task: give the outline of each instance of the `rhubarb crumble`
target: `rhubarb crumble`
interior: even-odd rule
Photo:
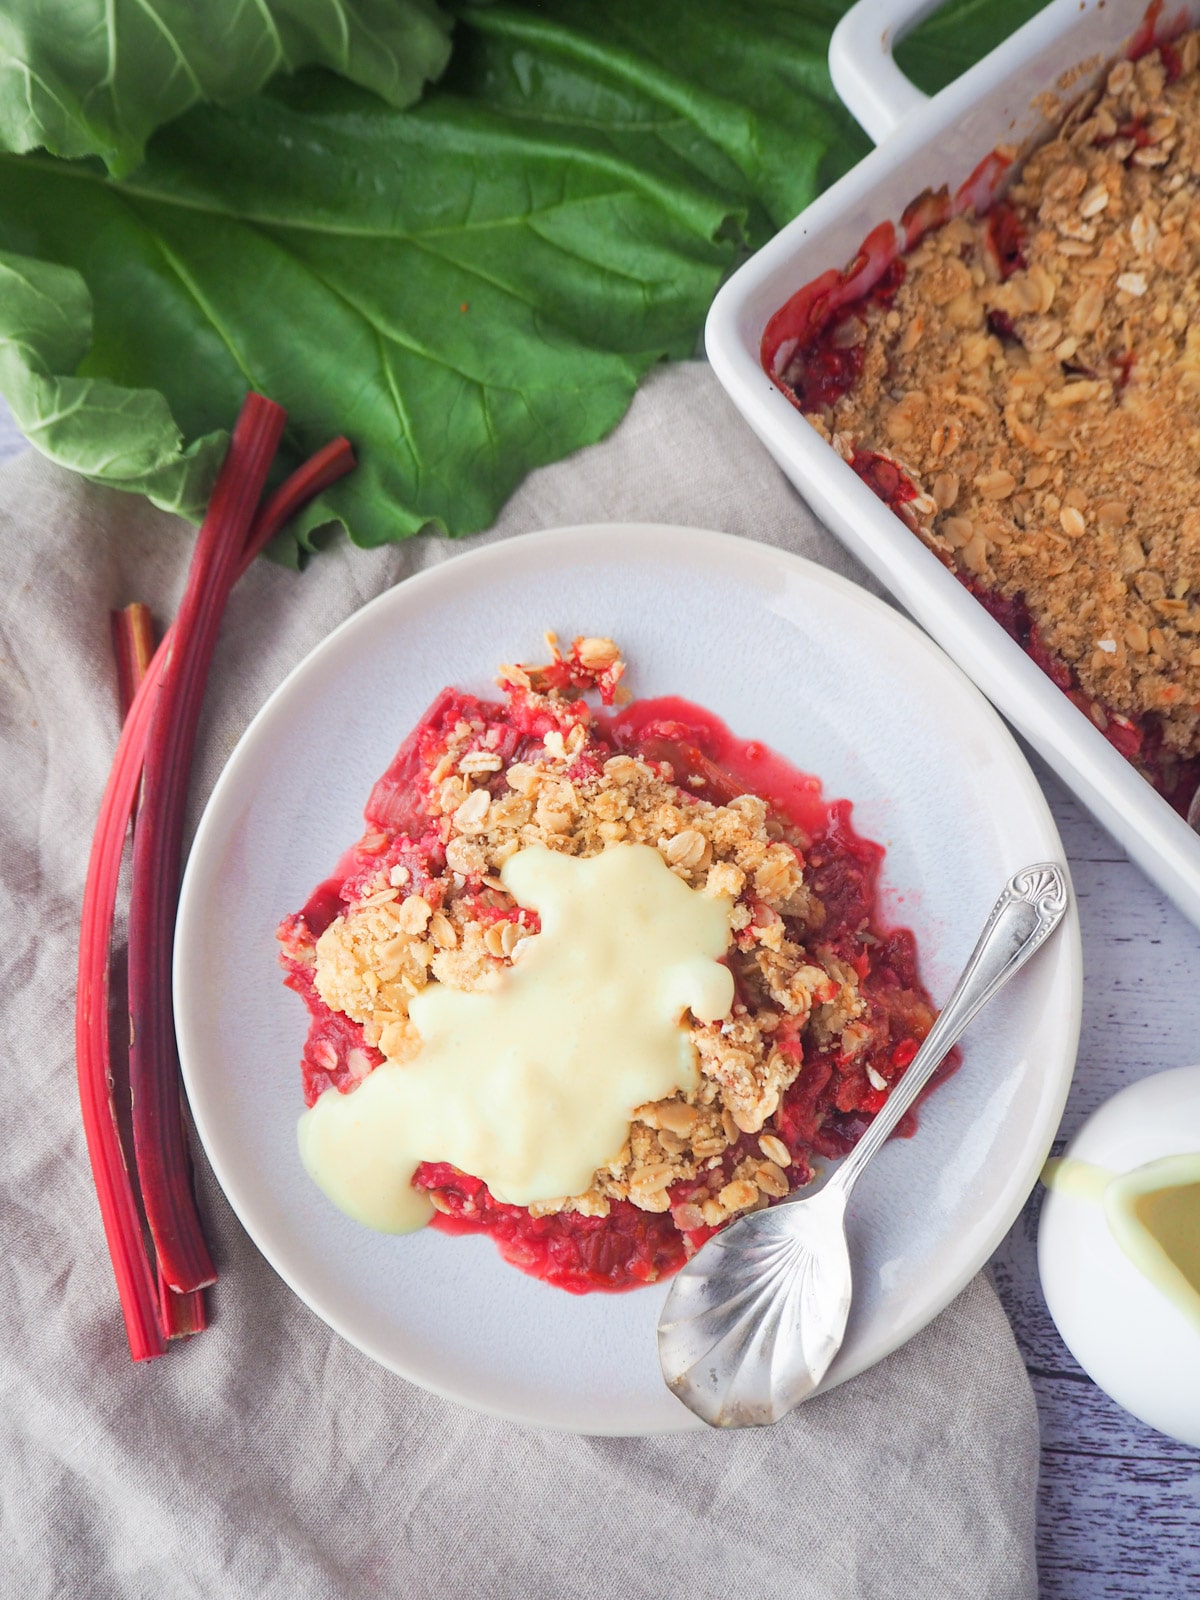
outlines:
[[[401,748],[368,800],[365,832],[331,877],[278,931],[287,983],[307,1002],[311,1022],[302,1060],[305,1098],[310,1108],[325,1094],[351,1095],[383,1063],[417,1062],[423,1045],[409,1008],[431,985],[494,993],[540,935],[538,915],[517,902],[500,877],[519,852],[541,849],[586,859],[629,845],[648,846],[688,889],[727,905],[732,1004],[716,1022],[682,1016],[696,1068],[694,1089],[630,1108],[626,1136],[582,1189],[521,1206],[499,1202],[478,1178],[439,1161],[418,1166],[414,1184],[429,1194],[442,1230],[490,1232],[508,1261],[571,1291],[633,1287],[675,1270],[717,1227],[810,1181],[814,1158],[845,1154],[915,1054],[934,1017],[909,932],[882,927],[875,894],[882,849],[854,833],[846,801],[825,802],[817,785],[756,743],[740,743],[711,714],[680,700],[638,701],[615,710],[625,665],[609,639],[578,638],[564,656],[551,634],[549,664],[502,668],[503,702],[445,689]],[[593,709],[583,697],[592,690],[610,710]]]
[[[1111,68],[1103,85],[1065,114],[1052,139],[1029,155],[1005,195],[984,212],[955,215],[947,196],[924,196],[924,213],[936,223],[855,303],[832,304],[791,347],[764,340],[766,362],[811,423],[978,597],[1110,739],[1182,811],[1200,780],[1200,74],[1200,35],[1193,33]]]

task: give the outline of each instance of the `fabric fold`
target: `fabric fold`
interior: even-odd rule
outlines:
[[[0,738],[0,902],[3,918],[5,1137],[0,1148],[5,1247],[0,1263],[0,1389],[8,1448],[0,1472],[7,1593],[39,1597],[246,1596],[258,1600],[403,1595],[410,1600],[557,1600],[568,1595],[633,1600],[677,1591],[691,1600],[754,1594],[874,1600],[1030,1600],[1038,1592],[1032,1547],[1039,1436],[1031,1389],[1005,1316],[986,1278],[978,1276],[933,1324],[887,1360],[767,1431],[598,1440],[525,1429],[424,1393],[382,1369],[334,1334],[281,1283],[247,1239],[199,1157],[201,1199],[221,1273],[209,1331],[148,1367],[129,1363],[84,1147],[74,1075],[72,1013],[78,918],[88,847],[119,724],[108,612],[136,598],[169,619],[181,592],[192,532],[138,499],[86,485],[28,451],[0,469]],[[478,545],[535,528],[619,520],[690,523],[784,546],[877,589],[792,491],[700,362],[659,369],[610,439],[531,476],[488,534],[452,545],[425,538],[371,552],[336,546],[299,575],[259,562],[235,591],[218,648],[195,766],[191,826],[245,724],[290,669],[337,624],[389,584]]]

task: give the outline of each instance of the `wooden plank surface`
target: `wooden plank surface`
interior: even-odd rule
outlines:
[[[1200,1452],[1175,1443],[1127,1415],[1091,1383],[1065,1350],[1046,1309],[1038,1282],[1035,1246],[1040,1190],[1035,1193],[992,1261],[993,1278],[1008,1312],[1037,1396],[1042,1436],[1042,1468],[1039,1489],[1039,1558],[1043,1600],[1183,1600],[1200,1596]],[[1170,906],[1036,758],[1032,759],[1061,831],[1079,902],[1085,963],[1084,1011],[1079,1063],[1060,1133],[1064,1142],[1097,1106],[1126,1084],[1153,1072],[1200,1060],[1200,935]],[[24,446],[0,401],[0,462]]]
[[[993,1260],[993,1279],[1012,1322],[1037,1398],[1043,1442],[1039,1499],[1039,1564],[1043,1600],[1179,1600],[1200,1595],[1200,1452],[1166,1438],[1124,1412],[1093,1385],[1064,1348],[1042,1298],[1036,1264],[1036,1230],[1042,1192],[1039,1186]],[[1083,1022],[1078,1063],[1056,1150],[1073,1134],[1092,1111],[1126,1084],[1157,1071],[1200,1060],[1200,935],[1141,874],[1039,760],[1032,759],[1063,836],[1080,910],[1084,958]]]

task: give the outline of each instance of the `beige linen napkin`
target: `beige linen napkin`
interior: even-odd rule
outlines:
[[[0,1461],[0,1591],[20,1599],[293,1600],[395,1596],[410,1600],[726,1600],[730,1597],[1028,1600],[1036,1593],[1033,1541],[1038,1432],[1030,1386],[994,1291],[979,1277],[933,1325],[891,1358],[770,1430],[638,1440],[596,1440],[539,1432],[478,1415],[417,1390],[346,1345],[300,1303],[255,1253],[201,1162],[202,1200],[221,1273],[209,1332],[148,1367],[129,1363],[84,1150],[74,1077],[72,1013],[78,915],[89,841],[118,726],[108,610],[135,597],[172,616],[193,538],[187,528],[135,499],[87,486],[29,452],[0,471],[0,802],[4,999],[0,1389],[6,1448]],[[531,477],[486,538],[565,523],[626,518],[693,523],[783,545],[863,577],[785,484],[702,364],[657,371],[610,440]],[[291,667],[337,623],[388,584],[472,546],[423,540],[383,551],[333,550],[299,576],[259,563],[235,594],[218,652],[195,776],[194,817],[247,720]]]

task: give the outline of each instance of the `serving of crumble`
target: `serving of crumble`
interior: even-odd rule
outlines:
[[[817,785],[754,746],[742,746],[712,716],[681,701],[644,701],[608,712],[592,710],[583,695],[594,690],[609,708],[620,698],[624,663],[610,639],[578,638],[564,655],[551,634],[548,664],[501,668],[502,703],[446,689],[403,745],[367,803],[365,832],[334,874],[278,931],[287,981],[307,1002],[311,1023],[302,1061],[307,1105],[331,1089],[349,1095],[381,1062],[411,1063],[423,1048],[409,1005],[430,983],[483,992],[501,985],[539,930],[538,917],[508,894],[499,873],[516,853],[534,846],[586,858],[620,845],[649,845],[690,889],[728,902],[735,1001],[723,1021],[683,1020],[699,1066],[696,1090],[633,1108],[626,1139],[583,1191],[523,1207],[501,1204],[476,1177],[439,1162],[421,1165],[414,1182],[430,1194],[444,1230],[491,1232],[507,1259],[552,1282],[574,1290],[632,1287],[675,1269],[716,1227],[809,1181],[814,1157],[844,1154],[885,1099],[889,1085],[911,1060],[935,1015],[919,979],[911,934],[880,927],[875,887],[882,850],[854,833],[846,802],[825,803]],[[746,780],[747,750],[769,780],[757,794]]]
[[[1006,193],[984,213],[950,216],[945,196],[926,197],[934,225],[889,270],[879,291],[830,314],[807,343],[783,352],[775,374],[810,422],[980,599],[1106,735],[1182,811],[1200,783],[1200,205],[1200,35],[1193,33],[1112,67],[1100,87],[1065,114],[1052,139],[1030,153]]]

